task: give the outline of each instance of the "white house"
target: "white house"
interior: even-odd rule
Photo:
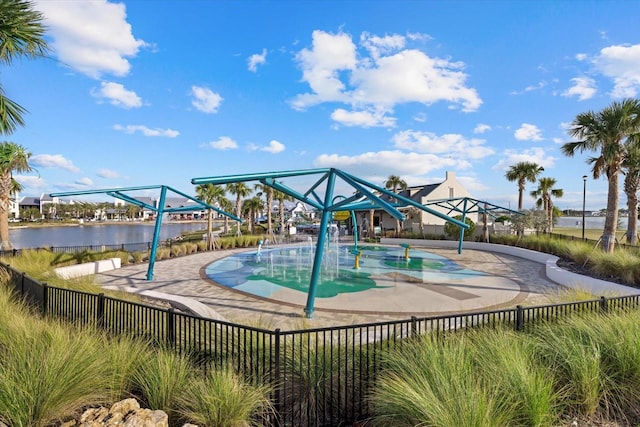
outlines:
[[[422,205],[424,205],[431,201],[446,199],[473,197],[466,189],[456,178],[455,172],[447,171],[445,176],[445,180],[439,183],[417,186],[413,186],[399,192],[400,195],[410,199]],[[440,234],[446,221],[438,216],[419,210],[408,208],[399,209],[407,216],[407,220],[403,221],[402,228],[416,232],[422,231]],[[374,214],[374,227],[381,232],[396,229],[396,220],[388,214],[382,210],[376,210]],[[455,216],[459,213],[450,212],[446,208],[435,206],[428,207],[449,216]],[[477,214],[466,215],[473,221],[477,223]],[[390,197],[384,197],[385,200],[390,200]]]

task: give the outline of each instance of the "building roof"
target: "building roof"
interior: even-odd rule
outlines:
[[[19,205],[22,206],[40,206],[40,197],[29,196],[25,196],[19,201]]]

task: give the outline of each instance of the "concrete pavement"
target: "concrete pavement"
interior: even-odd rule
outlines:
[[[312,319],[306,319],[303,311],[306,294],[297,302],[277,302],[238,292],[216,284],[209,280],[204,273],[205,267],[216,260],[244,250],[204,252],[155,262],[154,281],[146,281],[147,264],[126,265],[120,269],[96,275],[96,280],[104,287],[145,294],[149,297],[173,300],[174,304],[184,308],[193,302],[194,311],[202,315],[269,329],[280,328],[284,330],[365,323],[390,320],[407,319],[412,315],[425,316],[465,311],[513,307],[518,304],[529,305],[546,303],[556,300],[564,288],[546,277],[544,265],[518,257],[482,251],[465,249],[460,255],[455,249],[441,248],[426,248],[429,252],[449,258],[465,268],[487,273],[486,278],[462,289],[456,285],[437,288],[428,283],[407,283],[392,289],[393,294],[362,292],[350,295],[343,301],[324,301],[316,298],[316,310]],[[368,301],[356,307],[348,298]],[[386,302],[395,297],[392,309]]]

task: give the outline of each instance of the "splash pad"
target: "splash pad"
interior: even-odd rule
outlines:
[[[519,284],[509,279],[466,268],[449,258],[421,249],[410,248],[405,245],[395,246],[342,244],[336,241],[328,244],[324,249],[316,293],[316,309],[348,313],[405,314],[440,313],[455,311],[463,311],[510,304],[520,297],[522,291]],[[261,247],[255,250],[235,254],[209,264],[204,270],[207,278],[218,285],[259,298],[291,306],[304,307],[309,287],[316,248],[315,243],[309,239],[294,245],[271,247]]]

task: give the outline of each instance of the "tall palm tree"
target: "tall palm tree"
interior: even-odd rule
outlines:
[[[0,250],[11,250],[12,248],[9,237],[9,228],[8,224],[11,196],[14,191],[14,185],[13,172],[23,173],[32,171],[29,161],[31,154],[23,146],[7,141],[0,143]]]
[[[293,201],[293,198],[287,194],[283,192],[275,190],[274,193],[274,199],[278,201],[279,208],[280,226],[279,225],[280,231],[280,235],[284,237],[285,231],[285,201]]]
[[[43,24],[43,17],[41,13],[33,10],[31,1],[21,0],[5,0],[0,2],[0,64],[11,65],[15,59],[24,57],[31,58],[44,56],[48,51],[48,46],[44,38],[45,28]],[[23,115],[27,110],[4,95],[4,90],[0,84],[0,134],[8,135],[14,132],[18,126],[24,126]]]
[[[196,185],[196,190],[197,198],[210,205],[213,205],[220,197],[224,197],[225,191],[222,187],[209,183]],[[207,207],[207,250],[214,250],[213,222],[213,210]]]
[[[619,175],[622,171],[625,152],[625,144],[629,136],[637,133],[640,127],[640,100],[627,98],[621,101],[615,101],[607,107],[598,112],[591,111],[579,114],[572,123],[568,133],[579,141],[565,143],[562,147],[562,152],[566,155],[572,157],[576,152],[593,151],[599,151],[599,157],[592,157],[586,160],[592,167],[593,178],[598,179],[604,172],[608,181],[607,211],[601,244],[601,248],[607,252],[613,252],[615,244],[615,235],[617,230],[619,194]]]
[[[236,196],[235,207],[235,213],[238,218],[242,218],[242,199],[250,194],[251,190],[244,182],[240,182],[236,183],[232,183],[226,184],[226,191],[227,191]],[[240,223],[238,223],[237,228],[236,235],[239,236],[241,235],[241,230]]]
[[[272,213],[272,207],[274,196],[274,189],[267,185],[261,184],[257,184],[253,187],[258,191],[265,194],[266,200],[267,222],[267,236],[273,236]]]
[[[407,183],[403,179],[396,175],[390,175],[384,184],[386,189],[390,190],[397,194],[402,190],[408,189]],[[400,236],[400,220],[396,220],[396,237]]]
[[[511,166],[507,171],[505,175],[506,179],[511,182],[517,181],[519,194],[518,203],[518,210],[523,211],[523,195],[527,181],[534,183],[541,172],[545,169],[534,162],[523,161]]]
[[[559,198],[563,196],[563,190],[553,188],[557,183],[556,179],[548,177],[539,178],[538,184],[538,188],[530,193],[532,197],[537,198],[536,205],[538,208],[542,207],[546,218],[546,232],[550,234],[553,230],[553,217],[554,205],[551,197]]]
[[[638,192],[640,189],[640,133],[636,133],[628,138],[628,142],[626,146],[625,155],[623,162],[623,167],[625,171],[625,177],[623,187],[625,193],[627,197],[628,217],[627,231],[626,235],[627,243],[631,245],[636,245],[638,238],[637,234],[638,220]]]

